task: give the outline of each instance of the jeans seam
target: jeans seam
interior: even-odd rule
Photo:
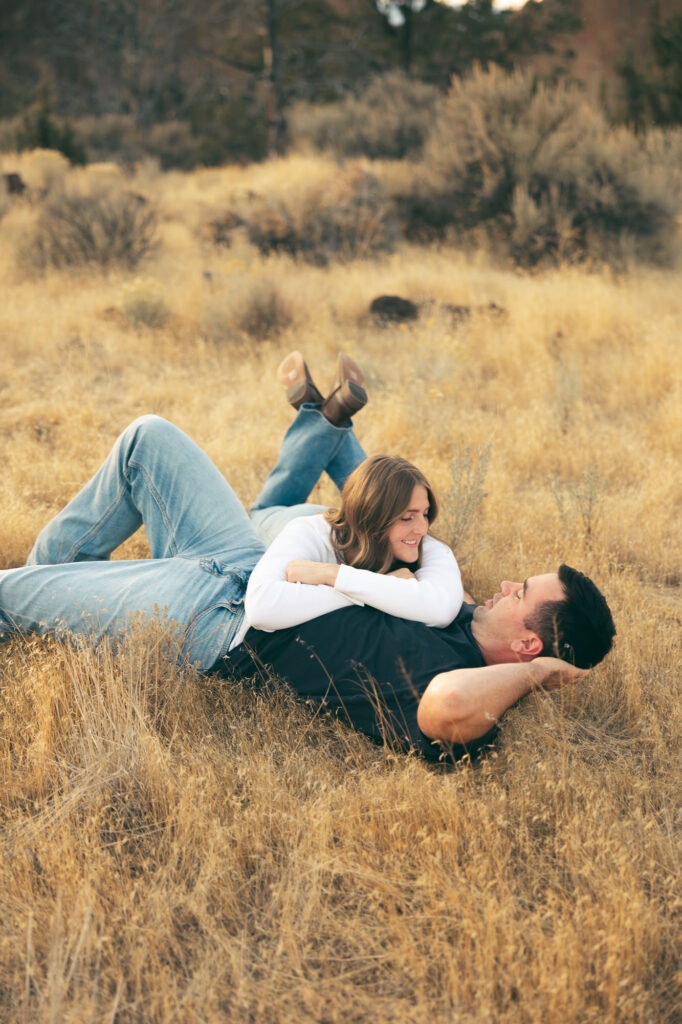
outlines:
[[[223,656],[229,649],[231,643],[242,623],[245,616],[243,596],[239,601],[231,602],[225,600],[216,602],[200,611],[187,626],[187,630],[194,630],[207,615],[219,609],[224,609],[231,613],[232,621],[227,623],[226,634],[219,646],[218,658]]]
[[[145,481],[148,491],[152,497],[160,513],[167,531],[168,537],[168,547],[171,552],[171,558],[178,555],[179,549],[174,534],[171,521],[167,513],[166,507],[161,498],[160,494],[154,486],[151,477],[147,474],[143,465],[137,463],[130,459],[128,465],[139,472]],[[125,471],[124,474],[130,490],[130,482]]]
[[[94,525],[73,544],[66,557],[63,561],[66,563],[74,562],[78,553],[82,550],[85,545],[101,528],[112,517],[116,510],[120,505],[125,493],[125,487],[121,487],[115,499],[100,517]]]

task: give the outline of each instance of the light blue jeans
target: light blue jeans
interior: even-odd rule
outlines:
[[[350,428],[334,428],[314,406],[303,407],[285,437],[278,460],[255,504],[253,524],[230,486],[205,453],[183,431],[157,416],[141,416],[125,429],[95,476],[40,533],[24,567],[0,571],[0,640],[16,631],[80,635],[96,644],[104,635],[115,640],[127,631],[132,615],[152,617],[162,612],[181,629],[181,656],[207,671],[228,649],[243,620],[243,601],[248,577],[266,547],[257,532],[261,518],[270,537],[274,524],[320,507],[301,505],[322,471],[327,470],[339,484],[364,455]],[[151,559],[110,562],[111,553],[144,523],[150,547]],[[279,504],[276,510],[264,506],[271,499]]]
[[[322,473],[326,472],[341,492],[348,476],[367,456],[353,433],[352,426],[335,427],[321,413],[317,404],[303,404],[284,437],[276,464],[269,474],[250,511],[250,517],[266,547],[290,520],[299,516],[317,514],[326,507],[305,502]]]

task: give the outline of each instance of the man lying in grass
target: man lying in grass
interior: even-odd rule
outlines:
[[[607,604],[593,582],[569,567],[517,583],[504,581],[498,594],[478,607],[463,592],[457,563],[448,548],[427,533],[436,513],[435,496],[422,474],[403,460],[383,456],[365,459],[348,417],[366,401],[357,365],[342,355],[331,397],[322,401],[300,356],[283,364],[290,400],[299,410],[249,518],[227,482],[206,455],[178,428],[154,415],[140,418],[127,427],[94,477],[41,532],[25,566],[0,572],[0,637],[18,630],[118,638],[135,612],[151,616],[161,609],[182,629],[182,655],[202,671],[259,679],[271,669],[303,697],[319,702],[373,738],[435,758],[447,749],[476,745],[487,738],[506,709],[534,687],[553,688],[578,679],[609,652],[615,630]],[[340,509],[326,510],[303,503],[323,469],[343,488]],[[132,561],[108,561],[112,551],[144,523],[152,558]],[[277,536],[266,552],[261,537]]]

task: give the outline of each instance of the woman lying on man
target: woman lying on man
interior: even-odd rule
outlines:
[[[450,548],[427,533],[438,511],[435,496],[424,476],[404,459],[387,456],[366,457],[354,433],[350,417],[366,403],[362,372],[353,360],[341,353],[333,388],[326,400],[317,389],[299,352],[290,353],[277,371],[298,414],[285,435],[277,462],[248,515],[215,465],[181,430],[157,416],[142,416],[127,427],[94,477],[40,533],[24,567],[0,571],[0,639],[16,631],[85,633],[94,643],[103,635],[115,638],[127,629],[131,613],[152,616],[160,610],[183,629],[183,655],[204,671],[241,642],[250,626],[269,631],[290,627],[346,606],[368,605],[392,615],[439,627],[451,623],[461,607],[463,591],[458,567]],[[111,553],[144,523],[150,545],[151,559],[109,562]],[[323,471],[342,491],[339,507],[331,510],[305,502]]]
[[[18,631],[76,635],[92,643],[126,634],[132,616],[153,617],[160,611],[180,628],[180,656],[202,671],[237,679],[275,676],[287,680],[300,696],[325,707],[371,738],[437,759],[485,744],[505,710],[534,688],[550,689],[577,681],[610,650],[615,629],[606,600],[591,580],[568,566],[520,582],[502,581],[499,592],[478,607],[464,594],[457,565],[448,547],[427,534],[436,513],[435,497],[423,475],[399,458],[366,458],[353,433],[350,417],[367,401],[358,366],[342,354],[334,387],[326,399],[316,390],[300,354],[292,352],[279,369],[298,414],[286,434],[276,466],[269,475],[249,517],[220,471],[186,434],[158,416],[142,416],[123,431],[103,465],[75,498],[41,531],[26,566],[0,571],[0,640]],[[323,470],[343,489],[338,511],[303,504]],[[109,562],[112,551],[144,523],[152,558]],[[266,553],[263,539],[275,538]]]
[[[277,375],[288,385],[287,398],[299,412],[285,436],[278,458],[251,510],[251,520],[268,548],[252,574],[246,596],[246,618],[257,628],[272,630],[294,625],[350,604],[368,605],[391,614],[437,627],[450,623],[461,607],[463,592],[459,569],[450,548],[427,533],[437,514],[437,500],[427,480],[419,470],[401,457],[378,455],[367,458],[352,429],[350,416],[366,403],[362,374],[356,363],[342,353],[339,357],[337,375],[330,397],[325,402],[314,384],[299,352],[292,353],[282,362]],[[329,508],[305,502],[324,470],[342,492],[339,508]]]

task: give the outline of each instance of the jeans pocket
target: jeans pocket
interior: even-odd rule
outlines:
[[[205,571],[213,575],[225,577],[240,583],[246,586],[250,573],[232,563],[225,562],[219,559],[211,557],[203,557],[199,559],[199,566]]]
[[[220,602],[223,606],[235,611],[243,605],[245,594],[250,572],[232,564],[213,557],[204,557],[198,560],[201,569],[213,576],[219,577],[225,582],[225,591],[224,600]]]

